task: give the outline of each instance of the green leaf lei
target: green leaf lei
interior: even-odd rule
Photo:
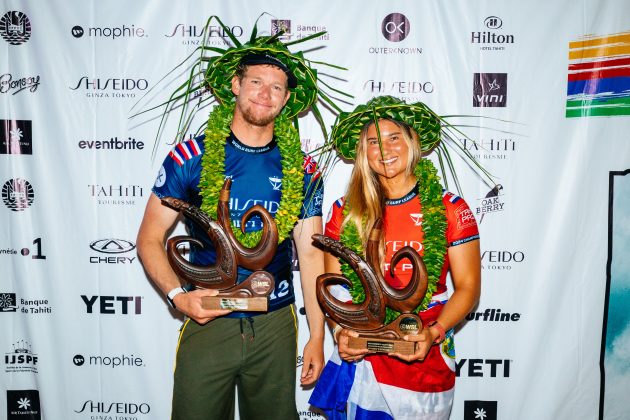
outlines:
[[[278,242],[282,243],[289,235],[298,219],[303,200],[303,157],[299,135],[288,116],[281,114],[275,119],[274,133],[281,156],[282,177],[281,198],[275,218],[279,236]],[[201,209],[216,220],[216,215],[219,192],[224,182],[225,176],[225,150],[226,140],[229,135],[234,109],[234,101],[216,106],[210,114],[205,132],[205,150],[202,160],[202,168],[199,186],[202,199]],[[232,228],[237,239],[247,247],[253,247],[260,241],[262,230],[244,233],[232,223]]]
[[[423,220],[421,228],[424,234],[423,244],[424,254],[423,258],[428,274],[428,285],[426,294],[422,302],[413,312],[417,313],[426,309],[437,287],[444,261],[447,245],[445,234],[447,224],[444,205],[442,201],[442,188],[436,169],[431,161],[423,158],[418,163],[414,171],[419,187],[419,197],[423,216]],[[361,239],[354,223],[348,223],[341,233],[340,240],[344,245],[361,255],[365,255]],[[350,291],[354,303],[362,303],[365,298],[365,292],[356,274],[346,262],[340,260],[342,274],[353,282]],[[385,323],[390,323],[401,314],[387,307]],[[349,210],[346,203],[343,212],[344,220]]]

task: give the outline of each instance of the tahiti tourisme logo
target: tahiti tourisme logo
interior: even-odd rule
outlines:
[[[34,189],[28,181],[20,178],[7,180],[2,187],[1,194],[5,205],[12,211],[22,211],[30,207],[34,200]]]
[[[471,32],[471,43],[475,45],[479,45],[479,49],[483,51],[501,51],[505,50],[505,45],[514,44],[514,35],[502,33],[503,21],[498,16],[488,16],[483,23],[487,30],[477,31]]]
[[[566,113],[566,118],[594,116],[625,116],[630,115],[630,31],[600,36],[584,36],[569,43],[569,56]]]
[[[475,73],[473,79],[473,107],[506,107],[507,103],[507,73]]]
[[[38,390],[7,390],[7,420],[41,420],[40,402]]]
[[[32,121],[28,120],[0,120],[0,154],[32,154]]]
[[[464,401],[464,420],[497,420],[497,401],[466,400],[468,401]]]
[[[26,14],[19,11],[9,11],[0,18],[0,34],[10,45],[19,45],[28,41],[31,34],[31,24]]]
[[[484,138],[476,140],[468,138],[460,138],[460,141],[465,149],[469,151],[477,160],[508,160],[517,150],[517,140],[508,135],[504,136]]]
[[[144,197],[144,190],[142,186],[138,185],[125,185],[103,184],[89,184],[88,187],[91,197],[97,200],[97,205],[133,205],[137,204],[136,199]]]

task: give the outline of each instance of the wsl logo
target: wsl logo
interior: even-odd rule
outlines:
[[[475,73],[473,80],[473,107],[507,107],[507,73]]]
[[[28,41],[31,34],[31,24],[26,14],[19,11],[9,11],[0,18],[0,34],[5,41],[12,45],[19,45]]]
[[[28,181],[20,178],[17,178],[6,181],[2,187],[2,198],[7,208],[13,211],[22,211],[28,208],[33,204],[34,198],[34,189]]]
[[[5,353],[5,372],[9,373],[18,372],[26,372],[37,373],[37,365],[38,359],[37,354],[33,353],[31,344],[23,340],[19,340],[17,343],[13,344],[13,349],[11,352]]]

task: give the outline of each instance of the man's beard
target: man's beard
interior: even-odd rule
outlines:
[[[279,113],[275,114],[256,115],[252,112],[251,108],[246,108],[248,109],[242,110],[243,119],[248,123],[255,126],[263,127],[268,125],[274,121]]]

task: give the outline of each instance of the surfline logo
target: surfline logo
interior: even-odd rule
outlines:
[[[587,35],[569,43],[569,57],[566,114],[566,118],[592,116],[623,116],[630,115],[630,31],[600,36],[592,35]]]

